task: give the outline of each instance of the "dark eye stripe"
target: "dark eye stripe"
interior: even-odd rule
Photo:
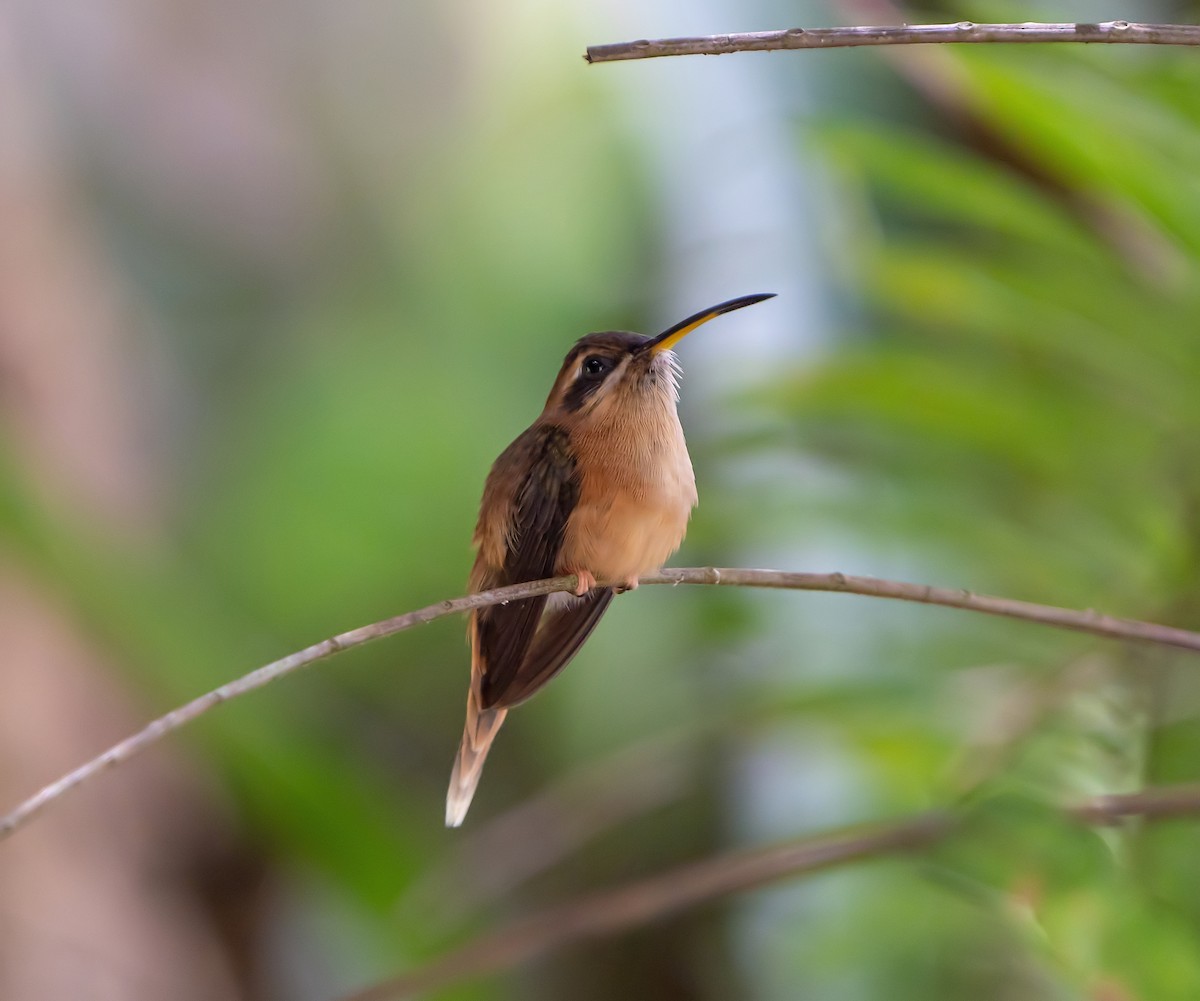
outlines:
[[[575,411],[581,408],[597,391],[616,367],[614,360],[601,355],[589,354],[582,361],[579,373],[564,395],[563,404],[568,411]],[[602,363],[603,368],[598,371],[589,371],[591,361]]]

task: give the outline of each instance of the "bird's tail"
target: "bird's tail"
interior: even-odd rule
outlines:
[[[467,700],[466,721],[463,735],[453,768],[447,797],[445,822],[447,827],[457,827],[462,824],[478,785],[485,760],[494,739],[507,714],[507,709],[479,709],[475,690],[473,685]]]

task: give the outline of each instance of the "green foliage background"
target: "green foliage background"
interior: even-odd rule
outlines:
[[[947,804],[965,811],[964,831],[928,857],[878,862],[752,895],[445,992],[444,997],[947,998],[1191,998],[1200,993],[1200,854],[1193,820],[1099,832],[1065,822],[1053,807],[1089,794],[1197,778],[1200,696],[1194,659],[940,611],[844,598],[648,589],[621,600],[577,664],[506,727],[465,833],[443,831],[440,805],[459,726],[467,663],[460,624],[445,622],[354,653],[208,716],[181,739],[234,802],[240,836],[273,872],[308,932],[290,955],[326,996],[423,961],[516,913],[722,850]],[[837,554],[834,569],[916,579],[1200,628],[1200,64],[1192,50],[1016,46],[943,49],[894,64],[881,52],[800,53],[831,100],[793,120],[797,169],[818,162],[837,229],[818,234],[833,264],[821,281],[841,305],[837,329],[815,356],[764,367],[751,384],[684,403],[706,415],[692,443],[704,499],[681,563],[794,563],[789,553]],[[491,459],[536,413],[566,345],[591,328],[650,328],[671,269],[645,149],[616,76],[637,71],[535,57],[512,64],[478,44],[434,116],[414,116],[400,156],[372,158],[372,131],[348,138],[315,100],[309,110],[333,201],[296,264],[273,270],[147,208],[116,171],[80,170],[124,279],[155,317],[159,351],[175,385],[159,445],[167,498],[161,531],[113,535],[63,497],[49,504],[12,448],[0,469],[0,544],[65,600],[151,707],[164,708],[330,633],[462,592],[478,491]],[[941,6],[938,16],[1058,19],[1051,5]],[[540,796],[544,816],[508,840],[496,819]],[[780,323],[765,307],[746,324]]]

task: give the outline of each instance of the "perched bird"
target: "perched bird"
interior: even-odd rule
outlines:
[[[447,795],[446,825],[461,825],[479,781],[484,760],[508,710],[533,695],[569,662],[601,618],[616,593],[637,588],[639,576],[655,570],[681,545],[697,494],[692,466],[677,413],[679,370],[671,348],[691,331],[712,318],[772,297],[772,293],[738,297],[692,315],[654,338],[627,332],[590,333],[569,350],[539,418],[500,455],[487,478],[473,540],[478,553],[469,581],[470,592],[562,575],[578,576],[575,594],[557,593],[482,608],[471,613],[468,630],[472,654],[465,727]]]

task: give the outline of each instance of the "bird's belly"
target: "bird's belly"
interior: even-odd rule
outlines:
[[[673,497],[656,495],[638,497],[624,491],[612,493],[601,501],[590,502],[585,496],[571,515],[565,535],[560,572],[590,571],[600,582],[623,582],[660,568],[682,543],[695,497],[694,488]]]

